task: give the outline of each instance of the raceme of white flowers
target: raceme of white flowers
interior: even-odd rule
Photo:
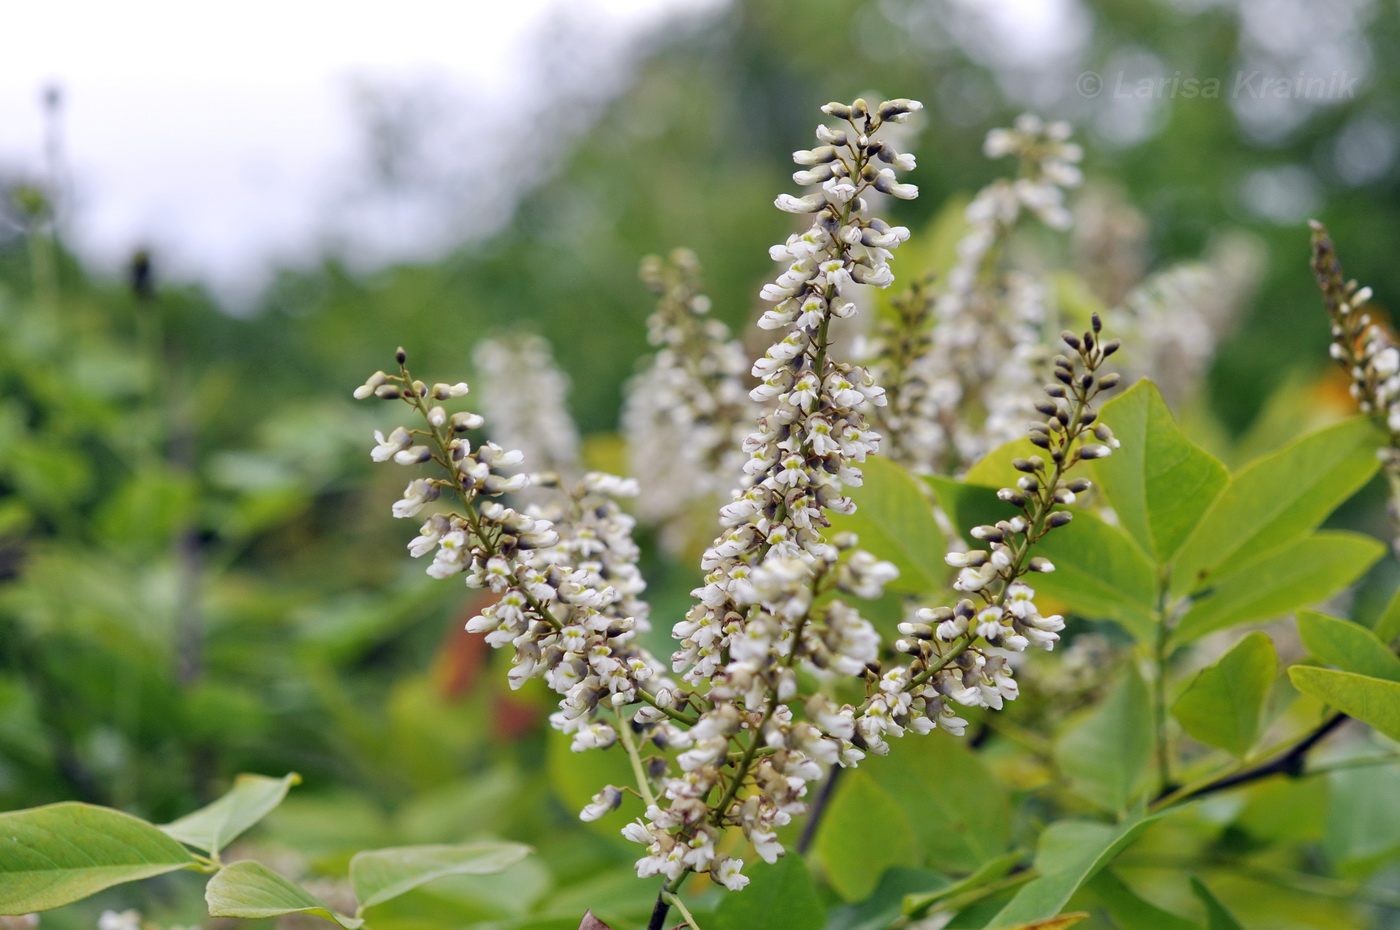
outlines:
[[[860,465],[882,442],[866,416],[887,399],[868,371],[829,354],[833,326],[856,313],[855,285],[890,285],[890,258],[909,232],[870,214],[866,196],[871,190],[910,200],[918,191],[897,176],[915,163],[880,137],[881,128],[921,108],[916,101],[896,99],[871,107],[862,100],[822,108],[838,125],[819,125],[816,148],[795,153],[795,181],[811,192],[778,197],[777,207],[812,221],[769,252],[782,271],[760,294],[770,305],[759,323],[775,340],[751,370],[759,382],[750,395],[762,410],[742,445],[746,457],[733,499],[720,510],[721,533],[704,554],[696,603],[672,631],[679,644],[667,668],[635,642],[646,617],[631,521],[614,502],[637,489],[632,481],[594,473],[570,488],[549,477],[557,503],[516,510],[509,502],[529,481],[518,452],[468,438],[485,424],[476,413],[446,411],[441,402],[466,394],[466,385],[415,381],[400,349],[398,374],[376,372],[355,395],[407,401],[423,424],[377,435],[371,457],[411,467],[433,461],[446,477],[412,478],[393,513],[409,519],[435,504],[409,548],[414,557],[434,555],[427,572],[493,591],[499,599],[467,625],[495,646],[514,650],[513,686],[538,675],[561,697],[552,724],[572,736],[575,751],[619,745],[633,760],[646,813],[622,832],[644,847],[638,874],[665,876],[670,894],[693,872],[736,890],[747,884],[742,859],[717,852],[723,832],[738,827],[761,858],[771,862],[784,853],[776,831],[806,810],[807,787],[837,765],[852,766],[909,732],[964,732],[958,706],[999,708],[1018,693],[1009,658],[1028,647],[1053,648],[1064,620],[1040,614],[1025,576],[1054,567],[1030,552],[1036,541],[1071,519],[1064,510],[1090,483],[1066,475],[1080,460],[1107,456],[1117,441],[1096,419],[1093,400],[1118,379],[1097,371],[1118,344],[1101,342],[1097,331],[1063,336],[1072,356],[1059,356],[1029,438],[1046,454],[1015,462],[1021,478],[999,494],[1019,515],[972,531],[981,548],[949,554],[961,598],[953,607],[921,608],[888,646],[849,598],[877,598],[897,571],[859,548],[853,535],[830,533],[830,515],[853,512],[847,489],[862,483]],[[594,820],[615,809],[628,789],[606,785],[580,815]],[[832,685],[853,679],[864,684],[863,699],[838,703]]]
[[[567,410],[568,378],[557,368],[549,341],[537,334],[526,332],[511,332],[479,342],[473,351],[473,360],[479,375],[477,384],[482,414],[492,423],[492,436],[505,447],[520,450],[533,470],[554,472],[566,478],[575,477],[580,471],[578,430]]]
[[[1331,323],[1330,354],[1346,371],[1350,379],[1349,391],[1362,411],[1383,421],[1390,440],[1378,453],[1390,487],[1388,510],[1396,535],[1392,548],[1400,557],[1400,344],[1393,333],[1366,309],[1373,295],[1370,287],[1360,287],[1356,281],[1345,279],[1333,242],[1322,224],[1312,220],[1312,264]]]
[[[958,244],[956,259],[942,282],[927,295],[932,310],[906,320],[908,324],[932,331],[924,349],[899,367],[898,380],[886,383],[898,396],[898,407],[880,420],[888,432],[900,431],[896,459],[918,473],[957,471],[1021,433],[1021,411],[1035,402],[1036,389],[1048,365],[1047,337],[1056,330],[1049,327],[1044,287],[1034,278],[1021,272],[1003,274],[999,269],[1001,249],[1025,213],[1030,213],[1055,230],[1069,229],[1072,217],[1065,205],[1065,190],[1080,184],[1080,147],[1068,141],[1071,128],[1062,122],[1047,124],[1027,113],[1010,129],[995,129],[988,134],[983,152],[991,159],[1014,155],[1020,160],[1017,180],[1000,179],[979,192],[964,211],[968,228]],[[876,339],[873,354],[877,360],[889,356],[891,338]]]
[[[648,365],[627,384],[621,424],[627,440],[630,471],[640,481],[635,510],[644,522],[662,526],[661,541],[672,553],[681,551],[691,531],[687,518],[698,503],[712,504],[732,490],[745,458],[739,444],[758,411],[742,382],[748,366],[742,349],[722,322],[710,316],[710,300],[698,290],[699,263],[694,253],[680,248],[665,260],[653,255],[643,261],[639,277],[658,298],[657,310],[648,318],[648,339],[659,349]]]

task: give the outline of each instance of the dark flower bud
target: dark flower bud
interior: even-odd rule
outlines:
[[[395,358],[397,363],[401,366],[406,364],[407,356],[405,349],[401,347],[396,348]]]
[[[1073,516],[1071,512],[1067,511],[1056,511],[1051,513],[1047,519],[1047,526],[1051,528],[1056,528],[1064,526],[1071,522]]]

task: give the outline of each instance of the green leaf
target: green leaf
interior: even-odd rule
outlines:
[[[1243,638],[1215,663],[1201,670],[1182,693],[1172,708],[1172,713],[1191,736],[1203,743],[1225,750],[1242,759],[1254,745],[1259,732],[1265,702],[1277,670],[1277,657],[1270,639],[1264,632],[1254,632]]]
[[[859,537],[860,547],[895,565],[901,574],[887,586],[892,590],[910,593],[924,593],[946,587],[948,571],[944,560],[946,540],[933,515],[932,503],[916,478],[899,465],[885,458],[870,458],[862,466],[864,477],[862,486],[847,491],[857,506],[854,514],[832,516],[832,532],[852,531]]]
[[[1064,601],[1074,612],[1088,617],[1113,619],[1141,642],[1150,639],[1155,633],[1155,606],[1157,602],[1157,582],[1154,568],[1134,542],[1121,530],[1086,512],[1074,511],[1072,523],[1049,532],[1034,548],[1033,552],[1050,560],[1056,568],[1052,573],[1030,575],[1026,580],[1037,591]]]
[[[740,892],[725,894],[713,918],[705,926],[714,930],[750,930],[781,927],[785,930],[822,930],[826,921],[826,913],[802,857],[790,854],[770,865],[762,862],[746,865],[745,872],[752,882]]]
[[[1344,713],[1369,725],[1392,739],[1400,740],[1400,683],[1351,673],[1307,666],[1295,666],[1289,669],[1290,679],[1296,688],[1333,706]]]
[[[920,859],[920,848],[912,826],[904,811],[889,793],[864,772],[857,771],[844,774],[824,815],[815,847],[825,867],[829,883],[843,899],[849,902],[864,900],[874,891],[884,871],[891,866],[915,864]],[[871,830],[871,824],[880,824],[880,830]]]
[[[1385,552],[1385,546],[1371,537],[1343,531],[1323,531],[1260,555],[1216,579],[1216,587],[1201,597],[1183,617],[1173,633],[1173,641],[1185,643],[1216,630],[1243,623],[1276,618],[1304,606],[1319,602],[1354,582]]]
[[[1120,524],[1159,565],[1169,562],[1230,478],[1225,465],[1185,437],[1155,385],[1145,380],[1103,406],[1101,418],[1110,425],[1122,445],[1112,456],[1093,462],[1099,484],[1119,518]]]
[[[304,913],[338,923],[347,930],[357,930],[364,923],[360,919],[338,914],[326,904],[299,885],[273,872],[255,861],[243,860],[222,868],[207,884],[205,896],[210,916],[261,919],[295,913]]]
[[[0,815],[0,914],[15,915],[48,910],[89,896],[114,885],[154,876],[198,864],[191,854],[152,824],[115,810],[69,801]]]
[[[1400,850],[1400,766],[1390,764],[1337,769],[1327,774],[1327,812],[1323,848],[1331,863],[1343,866],[1374,861]]]
[[[1014,851],[987,861],[971,875],[955,883],[948,884],[935,890],[907,895],[902,906],[904,915],[912,917],[922,917],[932,905],[944,900],[952,898],[1004,877],[1020,862],[1022,855],[1021,851]]]
[[[1397,589],[1381,616],[1377,621],[1373,631],[1379,641],[1388,646],[1393,643],[1400,634],[1400,589]]]
[[[1074,510],[1072,523],[1049,533],[1033,550],[1055,564],[1055,572],[1034,575],[1027,579],[1036,590],[1064,601],[1073,611],[1089,617],[1114,619],[1140,640],[1151,636],[1157,595],[1155,569],[1132,540],[1120,530],[1087,513]],[[931,476],[927,480],[934,489],[940,504],[961,531],[1016,515],[1019,511],[997,498],[995,488]]]
[[[955,529],[965,540],[970,539],[968,532],[972,526],[992,523],[1018,515],[1020,511],[996,497],[997,486],[986,484],[975,484],[935,475],[929,475],[922,478],[933,490],[939,505],[951,520]]]
[[[1332,617],[1310,610],[1300,610],[1297,616],[1298,629],[1301,640],[1311,656],[1320,662],[1363,675],[1400,682],[1400,659],[1369,630],[1358,624]]]
[[[371,907],[398,896],[437,878],[458,874],[489,874],[503,871],[522,859],[531,852],[531,848],[522,844],[498,842],[483,842],[463,845],[429,845],[400,847],[358,852],[350,861],[349,878],[359,904],[358,916]]]
[[[910,895],[927,895],[934,889],[946,888],[949,884],[946,878],[926,869],[897,866],[885,871],[872,894],[860,903],[833,908],[829,914],[825,930],[885,930],[901,923],[904,903]]]
[[[216,856],[231,841],[255,824],[280,804],[290,788],[301,782],[301,777],[294,772],[280,778],[249,774],[238,774],[231,790],[211,804],[160,828],[169,836]]]
[[[1207,930],[1245,930],[1242,926],[1200,879],[1193,875],[1190,880],[1193,893],[1206,907],[1207,915]]]
[[[1055,762],[1078,792],[1107,810],[1117,813],[1126,810],[1136,795],[1136,788],[1153,750],[1150,700],[1146,685],[1134,666],[1129,665],[1119,683],[1098,707],[1072,725],[1059,739],[1055,747]]]
[[[1161,908],[1142,898],[1128,886],[1110,869],[1105,869],[1086,884],[1088,888],[1098,898],[1118,926],[1129,928],[1151,928],[1155,930],[1203,930],[1199,924]]]
[[[1081,821],[1063,820],[1052,824],[1042,833],[1034,864],[1040,876],[1022,887],[1012,899],[985,927],[990,928],[1005,928],[1032,921],[1042,920],[1059,914],[1076,890],[1132,843],[1144,829],[1159,818],[1129,818],[1117,825]]]
[[[1023,437],[1005,443],[987,453],[968,469],[962,479],[965,483],[999,488],[1011,485],[1019,475],[1012,464],[1016,458],[1028,458],[1034,455],[1041,455],[1044,450],[1032,444],[1029,439]]]
[[[1266,552],[1286,546],[1318,526],[1338,505],[1366,483],[1379,465],[1374,453],[1380,437],[1368,418],[1356,418],[1313,433],[1275,453],[1262,458],[1244,468],[1220,494],[1178,551],[1173,570],[1172,594],[1177,597],[1209,585],[1218,569],[1247,562]]]
[[[943,870],[970,872],[1007,852],[1011,837],[1011,806],[1005,787],[964,743],[944,735],[932,734],[924,738],[904,740],[887,756],[869,758],[859,770],[870,777],[903,808],[904,820],[917,826],[916,835],[929,862]]]

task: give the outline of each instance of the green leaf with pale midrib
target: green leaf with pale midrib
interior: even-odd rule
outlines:
[[[358,930],[363,924],[362,920],[337,913],[328,905],[297,884],[273,872],[256,861],[242,860],[224,867],[207,883],[205,896],[210,916],[261,919],[296,913],[304,913],[337,923],[348,930]]]
[[[1180,596],[1217,582],[1212,576],[1223,566],[1236,565],[1290,544],[1319,525],[1340,504],[1366,483],[1379,465],[1374,453],[1381,439],[1375,427],[1367,418],[1357,418],[1311,433],[1283,449],[1246,466],[1217,497],[1175,556],[1172,580],[1172,595]]]
[[[233,787],[229,792],[205,807],[159,828],[175,839],[215,855],[231,841],[255,824],[280,804],[291,787],[300,783],[300,776],[294,772],[279,778],[244,773],[237,776]]]
[[[86,897],[117,884],[155,876],[198,864],[190,853],[152,824],[115,810],[72,801],[0,815],[0,914],[13,915],[51,909]]]
[[[1379,679],[1353,673],[1307,666],[1294,666],[1289,671],[1290,679],[1299,690],[1332,705],[1344,713],[1369,725],[1392,739],[1400,740],[1400,682]]]
[[[1110,425],[1121,444],[1112,456],[1093,462],[1098,483],[1118,516],[1121,525],[1158,564],[1169,562],[1230,479],[1226,466],[1192,442],[1181,431],[1156,386],[1146,380],[1104,405],[1101,418]]]
[[[1336,666],[1342,670],[1377,678],[1400,681],[1400,659],[1369,630],[1359,625],[1310,610],[1300,610],[1297,617],[1299,635],[1310,655],[1321,662]]]
[[[1003,928],[1050,917],[1059,913],[1078,888],[1111,861],[1147,827],[1159,818],[1155,816],[1142,819],[1130,818],[1117,825],[1063,820],[1050,825],[1043,834],[1036,854],[1036,867],[1041,876],[1021,888],[1008,904],[985,926],[989,928]]]
[[[352,858],[349,870],[350,882],[359,903],[358,915],[371,907],[394,898],[435,879],[455,874],[490,874],[503,871],[527,856],[532,849],[522,844],[499,842],[483,842],[471,844],[407,846],[360,852]]]
[[[1174,642],[1185,643],[1211,632],[1237,624],[1280,617],[1298,608],[1317,603],[1350,585],[1384,554],[1386,546],[1369,536],[1341,531],[1322,531],[1282,548],[1266,552],[1217,579],[1215,588],[1201,597],[1182,618],[1172,635]]]

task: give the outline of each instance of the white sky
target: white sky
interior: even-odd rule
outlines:
[[[290,263],[313,252],[327,230],[327,202],[350,186],[364,159],[350,102],[356,79],[397,85],[430,84],[454,99],[501,101],[530,89],[529,38],[566,8],[564,0],[400,0],[391,6],[310,0],[252,0],[216,5],[180,0],[46,0],[7,8],[0,66],[0,171],[39,171],[44,163],[40,90],[52,81],[64,88],[64,161],[72,192],[65,229],[81,251],[108,268],[119,266],[137,245],[154,245],[168,273],[211,278],[220,286],[248,292],[271,255]],[[608,45],[619,44],[674,10],[719,6],[720,0],[571,0],[566,9],[598,26]]]

